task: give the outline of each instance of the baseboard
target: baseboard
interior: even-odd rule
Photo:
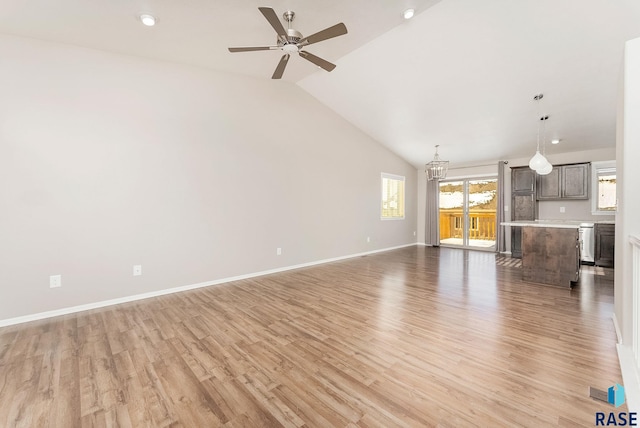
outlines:
[[[2,327],[34,321],[95,309],[166,295],[225,283],[240,280],[258,277],[271,274],[349,259],[418,245],[420,245],[416,243],[407,244],[332,258],[294,265],[263,271],[199,283],[134,295],[65,308],[12,318],[0,320],[0,327]]]
[[[622,342],[622,337],[617,318],[617,317],[614,311],[611,317],[613,321],[614,327],[616,333],[617,339],[617,344],[621,344]]]
[[[639,375],[632,349],[619,343],[617,344],[617,348],[623,383],[625,390],[626,402],[629,412],[640,412],[640,386]]]

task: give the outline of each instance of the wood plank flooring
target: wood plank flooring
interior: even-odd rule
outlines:
[[[572,290],[522,282],[520,268],[496,264],[495,254],[418,246],[191,291],[0,329],[0,426],[5,427],[442,427],[495,427],[594,426],[596,413],[614,410],[607,404],[589,398],[589,386],[604,389],[621,380],[615,345],[616,338],[611,318],[613,310],[612,270],[584,271],[579,285]]]

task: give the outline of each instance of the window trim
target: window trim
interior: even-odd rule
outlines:
[[[406,180],[405,176],[381,172],[380,189],[380,220],[404,220],[406,215]],[[384,204],[383,195],[383,187],[384,179],[394,180],[403,182],[402,189],[402,216],[395,216],[391,217],[383,215],[383,202]]]
[[[599,210],[598,208],[599,190],[598,181],[599,172],[614,172],[617,177],[616,164],[616,161],[606,161],[592,162],[591,177],[591,215],[608,215],[612,216],[617,213],[617,206],[615,210]]]

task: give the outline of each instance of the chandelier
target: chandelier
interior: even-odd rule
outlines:
[[[438,154],[438,149],[439,145],[436,145],[436,151],[434,157],[432,161],[426,164],[425,172],[427,173],[427,177],[429,181],[436,180],[440,180],[445,179],[448,168],[449,161],[442,161]]]

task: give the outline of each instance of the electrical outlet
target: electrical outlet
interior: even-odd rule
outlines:
[[[61,275],[54,275],[50,276],[50,288],[56,288],[61,287]]]
[[[370,237],[367,237],[366,240],[367,243],[370,243]]]
[[[416,236],[416,231],[413,231],[413,236]]]
[[[282,255],[282,248],[277,248],[276,251],[276,255]]]
[[[565,213],[565,208],[566,207],[562,206],[560,208],[560,213]]]
[[[504,211],[507,212],[509,211],[509,206],[507,205],[504,206]]]
[[[142,266],[140,265],[134,265],[133,268],[133,276],[141,276],[142,274]]]

